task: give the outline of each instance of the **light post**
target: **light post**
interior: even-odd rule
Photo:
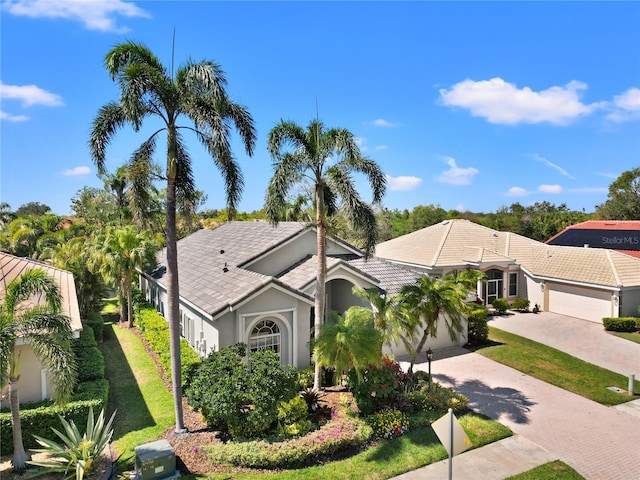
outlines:
[[[431,363],[433,356],[433,352],[430,348],[426,351],[426,355],[428,363],[428,391],[431,392],[431,386],[432,382],[431,375]]]

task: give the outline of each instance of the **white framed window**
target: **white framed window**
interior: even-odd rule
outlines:
[[[516,297],[518,294],[518,272],[510,272],[509,275],[509,296],[512,297]]]
[[[262,320],[256,324],[251,333],[249,340],[249,349],[251,352],[261,350],[270,349],[280,355],[281,349],[281,334],[278,326],[273,320]]]

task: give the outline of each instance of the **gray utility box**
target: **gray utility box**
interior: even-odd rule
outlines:
[[[154,442],[148,443],[134,448],[136,456],[135,463],[135,469],[136,477],[140,480],[151,480],[164,478],[174,475],[176,470],[176,462],[175,451],[167,440],[159,440]]]

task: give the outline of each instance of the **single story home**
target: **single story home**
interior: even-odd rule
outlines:
[[[545,242],[550,245],[578,246],[580,247],[613,249],[628,255],[640,258],[640,220],[590,220],[569,226]]]
[[[544,310],[601,323],[603,317],[615,317],[637,315],[640,302],[640,259],[610,249],[549,245],[513,233],[497,231],[466,220],[456,219],[443,222],[379,244],[376,248],[376,255],[398,264],[421,270],[431,276],[441,276],[457,270],[472,268],[483,271],[487,276],[487,282],[478,286],[478,293],[487,305],[497,298],[504,298],[510,301],[518,297],[529,298],[532,307],[537,304]]]
[[[311,355],[309,344],[314,323],[314,296],[316,277],[316,230],[314,226],[297,222],[282,222],[276,227],[266,222],[228,222],[213,230],[200,230],[178,241],[178,260],[180,295],[180,317],[181,333],[202,357],[210,352],[243,341],[251,350],[270,348],[279,353],[282,362],[301,368],[310,365]],[[353,286],[382,289],[392,296],[404,285],[413,283],[422,273],[378,258],[364,259],[362,251],[342,240],[327,236],[327,270],[326,293],[327,316],[332,311],[342,313],[353,305],[363,305],[362,301],[351,293]],[[167,304],[166,273],[166,249],[158,254],[158,269],[140,274],[140,285],[145,297],[163,315]],[[466,343],[466,332],[460,343]]]
[[[58,284],[62,300],[61,313],[70,318],[72,331],[75,337],[79,337],[82,326],[76,293],[74,278],[71,272],[56,268],[45,263],[28,258],[17,257],[0,251],[0,302],[4,299],[6,288],[13,280],[19,277],[26,271],[37,268],[45,271]],[[18,339],[16,343],[16,353],[20,355],[20,378],[18,382],[21,403],[35,402],[49,398],[51,391],[51,386],[45,370],[33,351],[30,344],[23,339]],[[30,299],[29,304],[38,305],[43,300],[38,297]],[[8,399],[2,398],[2,406],[8,406]],[[3,391],[3,396],[7,392]]]

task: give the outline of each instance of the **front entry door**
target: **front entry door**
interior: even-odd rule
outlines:
[[[502,279],[495,279],[491,280],[488,280],[487,285],[487,293],[486,300],[487,304],[491,304],[494,300],[501,297],[502,287],[503,289],[502,283],[503,283]]]

